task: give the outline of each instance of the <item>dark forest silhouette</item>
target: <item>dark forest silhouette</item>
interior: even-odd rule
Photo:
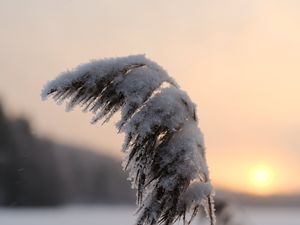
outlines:
[[[0,107],[0,205],[9,206],[50,206],[71,203],[82,203],[86,202],[93,203],[134,203],[134,194],[130,188],[130,185],[120,167],[120,163],[114,159],[86,149],[82,149],[56,143],[52,141],[35,137],[32,133],[28,120],[21,118],[13,119],[6,116],[1,105]]]

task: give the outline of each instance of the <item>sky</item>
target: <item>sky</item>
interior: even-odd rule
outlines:
[[[178,1],[156,0],[148,1],[128,0],[124,1],[108,0],[88,0],[84,1],[66,0],[29,0],[25,1],[11,0],[0,0],[0,98],[10,116],[24,115],[31,120],[35,135],[75,145],[87,146],[118,157],[123,156],[120,152],[123,136],[117,135],[114,126],[118,116],[114,117],[110,123],[102,126],[89,124],[92,115],[83,113],[78,109],[66,114],[63,106],[58,107],[53,101],[42,102],[40,96],[40,92],[44,84],[55,77],[61,72],[93,59],[143,53],[164,67],[189,94],[198,107],[199,125],[205,136],[207,158],[213,183],[217,186],[232,190],[258,194],[285,194],[300,193],[299,165],[300,153],[300,29],[300,1],[296,0],[202,0]]]

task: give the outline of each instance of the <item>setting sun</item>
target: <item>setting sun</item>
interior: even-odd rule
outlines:
[[[257,194],[268,194],[272,191],[273,177],[273,171],[271,167],[267,165],[256,165],[252,167],[249,172],[249,180],[251,185],[253,189],[253,192]]]

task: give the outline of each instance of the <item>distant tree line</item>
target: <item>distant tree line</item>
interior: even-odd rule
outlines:
[[[109,204],[124,203],[129,204],[134,203],[135,196],[134,192],[130,189],[130,185],[120,167],[120,163],[115,159],[95,152],[87,149],[82,149],[71,146],[59,144],[49,140],[39,138],[33,135],[30,126],[29,121],[23,118],[9,118],[4,112],[0,102],[0,206],[6,206],[10,207],[19,206],[55,206],[74,203],[102,203]],[[232,218],[232,212],[227,210],[227,203],[223,201],[217,201],[216,205],[218,221],[217,225],[233,225]]]
[[[23,118],[12,119],[5,115],[3,108],[0,103],[0,205],[5,206],[49,206],[73,203],[133,203],[135,197],[130,185],[120,167],[120,163],[114,159],[86,149],[81,149],[70,146],[59,144],[49,140],[38,138],[32,134],[29,122]]]

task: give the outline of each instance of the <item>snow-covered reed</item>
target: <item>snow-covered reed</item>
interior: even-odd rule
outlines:
[[[197,125],[196,107],[189,97],[161,67],[143,55],[136,55],[132,56],[97,60],[81,65],[70,71],[64,72],[45,86],[41,95],[45,99],[50,96],[59,103],[68,99],[67,109],[71,109],[78,104],[86,111],[94,112],[93,123],[99,120],[108,121],[115,112],[121,110],[121,118],[117,125],[118,130],[125,133],[125,138],[123,149],[126,154],[124,162],[124,169],[128,170],[133,187],[137,190],[138,217],[137,225],[153,225],[159,223],[166,225],[173,224],[176,220],[181,219],[188,224],[200,209],[200,205],[204,208],[212,224],[214,224],[213,191],[210,181],[205,156],[205,148],[202,134]],[[186,212],[191,212],[192,218],[186,221]]]

